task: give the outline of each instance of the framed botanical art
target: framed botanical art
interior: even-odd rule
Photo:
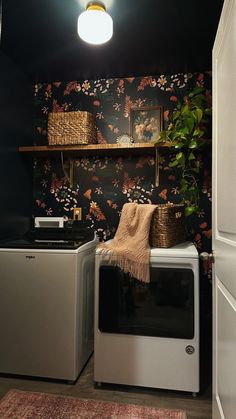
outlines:
[[[131,108],[130,113],[130,134],[133,139],[135,143],[143,143],[152,142],[156,141],[159,137],[160,131],[162,130],[163,122],[163,106],[146,106],[148,107]]]

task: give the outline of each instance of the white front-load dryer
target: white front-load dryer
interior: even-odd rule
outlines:
[[[150,284],[143,284],[123,272],[110,260],[110,256],[102,254],[99,247],[96,252],[95,273],[95,353],[94,381],[100,383],[111,383],[195,392],[199,392],[199,270],[198,252],[192,243],[187,242],[168,249],[158,248],[152,248],[150,258]]]

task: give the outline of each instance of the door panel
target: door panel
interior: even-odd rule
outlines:
[[[222,409],[226,418],[231,418],[235,417],[236,407],[236,388],[235,384],[236,370],[235,356],[236,352],[236,310],[235,301],[223,286],[219,283],[217,288],[218,312],[218,328],[217,332],[218,338],[218,363],[217,367],[218,371],[218,394]]]
[[[235,68],[236,56],[234,25],[232,16],[229,16],[226,25],[221,46],[218,51],[217,60],[217,114],[220,122],[217,126],[218,135],[217,150],[217,168],[218,172],[217,183],[217,207],[218,211],[217,222],[217,226],[218,230],[224,238],[225,233],[236,234],[236,188],[231,187],[231,180],[236,178],[236,166],[235,162],[236,148],[236,142],[232,135],[236,130],[236,120],[235,116],[236,102],[235,90],[236,80]]]
[[[213,51],[213,178],[213,248],[215,256],[215,261],[213,283],[213,406],[213,419],[234,419],[236,408],[236,365],[235,361],[236,345],[236,282],[235,278],[236,266],[236,189],[234,183],[236,179],[236,120],[235,116],[236,106],[236,0],[225,0]]]
[[[231,294],[236,298],[236,283],[235,279],[236,265],[236,250],[235,243],[233,240],[230,242],[226,242],[224,237],[222,235],[217,237],[217,246],[215,249],[215,255],[217,260],[216,262],[215,271],[216,275],[224,285]]]

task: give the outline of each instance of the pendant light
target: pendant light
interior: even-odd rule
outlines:
[[[81,39],[89,43],[97,45],[102,44],[110,40],[112,36],[113,32],[113,22],[111,17],[106,11],[105,5],[103,3],[95,1],[87,3],[86,11],[82,12],[79,16],[78,21],[78,33]]]

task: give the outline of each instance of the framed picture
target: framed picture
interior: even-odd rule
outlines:
[[[148,107],[131,108],[130,113],[130,134],[133,139],[135,143],[139,143],[152,142],[159,138],[159,134],[162,129],[163,121],[163,106],[151,106]]]

